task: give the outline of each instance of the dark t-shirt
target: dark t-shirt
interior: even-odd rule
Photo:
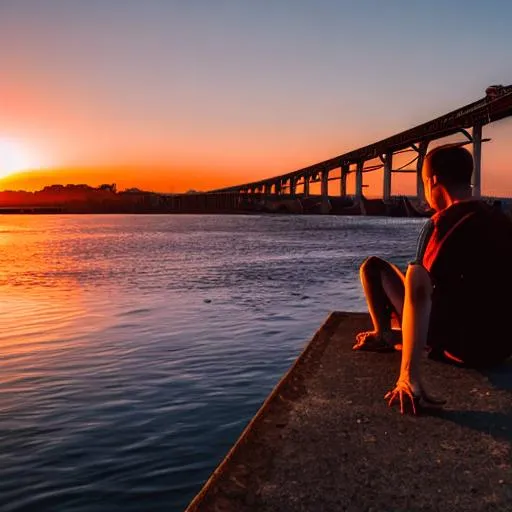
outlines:
[[[420,235],[417,258],[430,273],[434,289],[429,338],[429,344],[445,349],[472,365],[487,364],[502,360],[512,354],[512,333],[509,328],[508,316],[511,312],[510,293],[512,289],[512,223],[505,214],[481,201],[472,200],[459,202],[436,214],[428,221]]]

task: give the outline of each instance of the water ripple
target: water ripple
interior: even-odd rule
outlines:
[[[0,245],[2,249],[0,327],[0,508],[2,512],[49,511],[183,510],[329,311],[338,309],[365,310],[357,269],[367,253],[377,254],[403,266],[409,258],[423,220],[316,216],[0,216]]]

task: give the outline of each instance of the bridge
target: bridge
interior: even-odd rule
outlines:
[[[350,173],[355,173],[355,192],[354,197],[356,204],[363,199],[363,178],[365,173],[383,169],[382,197],[385,202],[392,199],[391,190],[392,174],[410,172],[416,174],[416,194],[418,202],[422,202],[424,198],[421,170],[429,145],[432,141],[457,134],[462,134],[466,139],[466,143],[472,145],[474,161],[474,172],[472,178],[473,195],[477,197],[481,196],[481,165],[482,143],[489,139],[482,139],[482,127],[512,115],[512,86],[493,85],[487,88],[485,97],[432,120],[374,143],[298,170],[260,180],[210,191],[206,195],[215,195],[219,201],[223,198],[233,204],[234,198],[239,198],[246,201],[283,201],[287,199],[306,198],[310,197],[310,184],[320,182],[321,202],[328,211],[330,181],[340,180],[339,197],[347,197],[347,178]],[[413,158],[406,164],[394,169],[393,162],[395,156],[407,152],[413,153]],[[369,161],[378,159],[376,164],[368,165]]]

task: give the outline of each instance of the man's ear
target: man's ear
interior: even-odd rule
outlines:
[[[434,186],[438,184],[439,183],[438,181],[438,177],[435,175],[434,174],[431,178],[432,182],[433,187]]]

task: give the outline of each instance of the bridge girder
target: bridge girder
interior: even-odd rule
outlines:
[[[377,142],[296,171],[272,178],[246,184],[210,191],[219,192],[244,191],[259,186],[263,187],[267,183],[278,183],[283,187],[291,178],[298,179],[298,176],[309,176],[310,181],[319,181],[319,176],[323,172],[342,167],[347,169],[345,173],[353,172],[349,166],[377,158],[386,153],[393,153],[412,147],[418,154],[422,143],[428,143],[434,140],[458,133],[463,134],[471,142],[475,142],[467,129],[477,126],[482,127],[488,124],[512,115],[512,85],[495,88],[483,98],[432,120]],[[487,140],[479,138],[480,142]]]

